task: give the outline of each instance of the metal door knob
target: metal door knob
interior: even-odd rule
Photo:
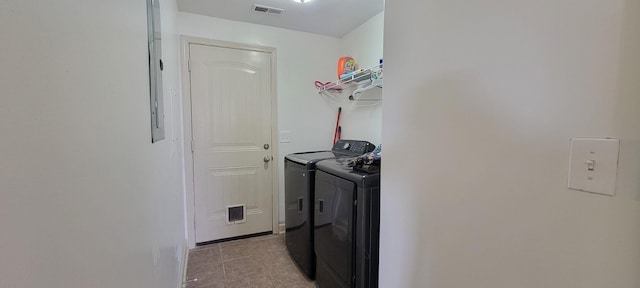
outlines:
[[[268,156],[268,155],[264,157],[264,162],[269,162],[271,160],[271,156]]]

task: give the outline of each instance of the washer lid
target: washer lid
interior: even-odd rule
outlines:
[[[316,166],[317,170],[326,172],[333,175],[349,180],[356,182],[360,186],[368,187],[368,188],[380,186],[380,173],[370,173],[359,171],[355,171],[351,168],[345,166],[345,162],[351,158],[337,158],[335,159],[329,159],[318,162]]]
[[[294,153],[286,155],[285,159],[304,165],[313,164],[321,160],[328,159],[336,157],[335,153],[328,151],[315,151],[311,152]]]

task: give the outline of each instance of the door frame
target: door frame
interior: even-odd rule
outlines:
[[[189,248],[194,248],[196,244],[195,231],[195,200],[194,177],[194,163],[192,147],[192,123],[190,73],[189,68],[189,48],[191,44],[210,46],[268,53],[271,60],[271,105],[272,121],[271,125],[272,129],[272,156],[279,160],[278,133],[277,100],[277,49],[273,47],[269,47],[224,41],[189,36],[181,35],[181,74],[183,109],[183,123],[184,141],[183,146],[185,174],[185,206],[187,240]],[[280,161],[271,161],[272,167],[272,234],[279,234],[279,185],[278,180]]]

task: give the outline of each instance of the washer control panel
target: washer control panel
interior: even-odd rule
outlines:
[[[372,151],[375,149],[375,145],[367,141],[355,140],[338,140],[334,145],[332,151],[338,153],[351,155],[356,156],[364,154]]]

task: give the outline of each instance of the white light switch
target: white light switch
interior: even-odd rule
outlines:
[[[569,178],[568,183],[569,188],[582,191],[614,196],[615,192],[619,149],[619,139],[597,138],[571,138]]]
[[[282,143],[290,143],[290,131],[280,131],[279,136],[279,142]]]

